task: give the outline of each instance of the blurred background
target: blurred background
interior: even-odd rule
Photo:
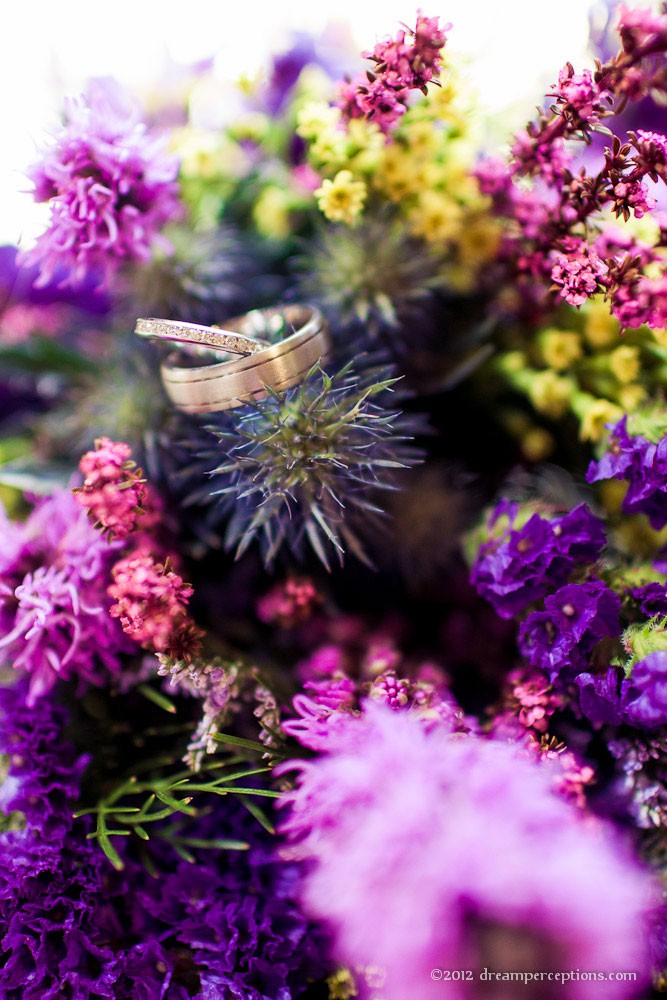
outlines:
[[[89,77],[110,74],[149,101],[152,91],[174,80],[176,66],[212,58],[224,101],[223,82],[260,73],[270,54],[288,46],[295,32],[323,36],[323,44],[342,44],[353,53],[372,46],[376,38],[394,32],[399,21],[413,22],[417,5],[408,0],[339,0],[316,3],[303,0],[234,0],[160,0],[118,0],[108,8],[79,0],[63,3],[39,2],[13,6],[11,18],[0,38],[0,85],[3,95],[3,141],[0,145],[0,242],[28,246],[42,227],[44,206],[35,206],[25,192],[28,185],[23,172],[59,117],[63,95],[80,93]],[[491,121],[502,110],[504,130],[524,119],[567,59],[585,61],[590,7],[586,0],[560,0],[557,5],[540,0],[437,0],[424,6],[424,13],[453,23],[449,47],[466,61],[469,79]]]

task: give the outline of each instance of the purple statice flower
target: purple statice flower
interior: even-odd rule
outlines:
[[[139,119],[138,110],[112,80],[100,79],[91,83],[88,94],[67,103],[64,124],[29,175],[34,185],[34,200],[51,204],[50,227],[22,257],[23,264],[40,266],[39,285],[47,284],[63,266],[69,270],[62,284],[81,285],[93,272],[101,275],[101,285],[107,286],[124,261],[149,261],[153,245],[170,246],[159,234],[163,226],[180,213],[177,183],[178,164],[174,157],[166,153],[164,136],[151,136]]]
[[[624,512],[630,514],[646,514],[652,527],[658,531],[667,524],[667,434],[655,442],[639,434],[628,433],[628,418],[625,414],[616,425],[611,426],[608,449],[598,461],[591,462],[587,472],[588,483],[612,478],[627,481],[629,485],[622,506]]]
[[[650,729],[667,724],[667,652],[660,650],[648,655],[634,665],[624,693],[624,704],[626,720],[636,727]]]
[[[657,616],[667,616],[667,583],[652,582],[639,587],[634,588],[630,593],[633,600],[637,602],[642,613],[650,618]]]
[[[565,670],[569,676],[580,672],[589,664],[587,658],[594,646],[603,638],[619,636],[621,599],[600,580],[590,580],[584,583],[566,585],[545,599],[545,610],[531,612],[519,630],[519,647],[532,666],[547,671],[553,680]]]
[[[585,671],[578,674],[574,680],[579,690],[579,702],[582,713],[597,727],[604,724],[619,725],[623,720],[623,709],[622,698],[621,673],[618,668],[610,667],[605,674],[594,674]]]
[[[27,707],[25,683],[13,689],[0,688],[0,749],[9,756],[9,776],[0,790],[3,810],[23,813],[23,828],[0,832],[0,996],[32,1000],[113,1000],[117,998],[182,1000],[240,996],[247,1000],[292,1000],[301,994],[309,981],[326,975],[324,936],[299,909],[300,865],[276,858],[271,840],[239,804],[220,799],[192,828],[193,838],[211,839],[222,835],[248,844],[244,852],[197,851],[194,863],[180,861],[167,844],[154,846],[154,875],[133,859],[132,851],[121,845],[125,869],[116,872],[96,844],[86,838],[89,823],[71,818],[85,761],[62,737],[67,715],[50,699],[43,699],[33,708]]]
[[[649,880],[607,827],[582,823],[576,810],[552,792],[553,761],[537,763],[508,744],[473,737],[452,736],[445,725],[428,730],[413,716],[370,703],[360,717],[349,716],[324,757],[289,765],[298,773],[296,787],[282,796],[288,811],[281,828],[296,855],[310,861],[303,892],[305,908],[332,929],[335,957],[351,967],[372,965],[386,973],[381,995],[388,1000],[404,1000],[418,986],[420,1000],[442,997],[442,984],[430,980],[432,968],[480,968],[493,965],[493,940],[521,942],[522,969],[573,968],[635,971],[644,980],[648,963],[640,923],[652,900]],[[599,997],[598,985],[582,980],[568,984],[568,996],[575,1000]],[[608,982],[606,996],[620,998],[634,995],[638,983]],[[454,1000],[468,996],[466,985],[450,982],[447,995]]]
[[[580,306],[589,298],[599,292],[609,267],[600,257],[595,249],[583,240],[570,237],[564,251],[555,254],[551,277],[560,294],[570,305]]]
[[[608,748],[613,758],[618,761],[617,768],[620,773],[620,790],[628,805],[630,813],[636,825],[643,829],[662,827],[667,820],[667,737],[658,734],[652,735],[638,733],[632,736],[626,736],[608,741]]]
[[[12,523],[0,510],[0,655],[4,663],[30,676],[30,704],[52,688],[58,678],[100,685],[118,675],[121,668],[121,654],[132,649],[118,623],[111,618],[109,611],[111,602],[106,592],[112,563],[117,556],[117,544],[108,542],[89,522],[85,512],[70,494],[62,492],[40,501],[23,524]]]
[[[605,543],[604,524],[593,515],[585,504],[581,504],[565,515],[549,519],[536,513],[519,527],[515,527],[520,505],[503,500],[495,509],[488,524],[491,538],[480,546],[471,571],[471,581],[477,592],[492,604],[498,615],[504,618],[511,618],[553,589],[565,583],[576,565],[594,563]],[[494,530],[506,518],[506,523],[499,537],[494,537]]]

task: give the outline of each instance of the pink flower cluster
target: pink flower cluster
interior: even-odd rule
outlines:
[[[202,633],[187,615],[187,606],[194,589],[169,567],[168,563],[159,563],[150,554],[132,554],[114,564],[112,572],[113,582],[108,589],[109,596],[116,602],[110,608],[111,615],[119,619],[124,632],[142,647],[178,659],[187,659],[198,650]]]
[[[602,283],[609,269],[606,263],[600,258],[595,249],[580,239],[570,238],[567,243],[567,251],[555,253],[555,260],[551,272],[551,278],[565,300],[573,306],[580,306],[603,287]]]
[[[113,441],[106,437],[95,440],[95,449],[84,454],[78,465],[85,478],[82,488],[73,490],[78,502],[87,510],[90,520],[105,532],[122,539],[135,531],[138,518],[143,514],[143,505],[147,496],[146,484],[131,457],[131,449],[126,443]]]
[[[607,116],[621,111],[628,99],[638,100],[650,92],[667,96],[667,14],[654,15],[646,11],[632,12],[621,10],[622,49],[613,59],[577,74],[570,62],[563,68],[551,93],[556,102],[516,135],[509,164],[504,168],[496,161],[481,161],[477,173],[481,190],[492,198],[494,212],[509,220],[498,256],[507,273],[498,282],[504,287],[512,283],[517,291],[509,309],[530,321],[539,321],[553,306],[553,291],[575,308],[597,293],[605,293],[613,312],[625,328],[648,324],[657,329],[665,326],[664,281],[649,274],[648,265],[661,262],[659,247],[648,248],[635,239],[607,239],[608,230],[616,230],[603,217],[610,209],[619,219],[641,218],[657,206],[645,181],[667,181],[667,137],[656,132],[629,132],[627,142],[612,135],[602,166],[590,169],[590,159],[574,167],[574,142],[584,147]],[[533,179],[533,188],[525,187],[525,178]],[[598,231],[593,241],[588,234]]]
[[[37,285],[45,285],[65,270],[63,285],[80,285],[90,274],[99,277],[107,285],[124,261],[147,261],[154,243],[170,246],[159,234],[163,226],[180,213],[177,183],[178,162],[165,151],[165,140],[160,136],[150,136],[139,119],[137,110],[113,81],[97,80],[92,83],[86,96],[66,104],[66,124],[56,133],[54,142],[30,171],[35,200],[51,205],[51,222],[48,229],[22,257],[22,263],[39,265],[41,272]]]
[[[313,581],[307,578],[291,577],[285,581],[278,584],[260,599],[257,606],[257,613],[260,620],[266,624],[277,625],[282,628],[291,628],[310,617],[314,609],[321,601],[321,596],[318,592]]]
[[[441,51],[446,42],[446,34],[452,25],[439,26],[438,18],[427,18],[419,11],[414,31],[400,30],[394,38],[378,42],[373,49],[362,54],[374,64],[373,71],[360,75],[353,81],[343,84],[340,90],[338,104],[346,118],[365,117],[376,123],[383,132],[387,133],[395,126],[405,112],[411,89],[425,92],[428,83],[437,78],[442,64]]]

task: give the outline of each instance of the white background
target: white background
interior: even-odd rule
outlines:
[[[110,74],[141,92],[158,79],[167,59],[187,63],[214,55],[217,74],[230,79],[255,72],[271,53],[288,43],[290,30],[321,32],[332,20],[345,23],[360,50],[372,46],[376,39],[395,32],[399,21],[414,22],[414,0],[231,0],[116,0],[110,4],[97,0],[29,0],[6,9],[0,44],[0,84],[2,115],[0,151],[0,241],[28,245],[41,225],[42,213],[23,192],[28,186],[22,170],[32,161],[49,128],[57,121],[63,95],[81,92],[89,76]],[[546,86],[555,81],[558,70],[567,59],[579,65],[586,59],[588,0],[421,0],[424,13],[453,23],[448,48],[470,56],[470,76],[485,107],[493,113],[504,111],[510,124],[529,114]]]

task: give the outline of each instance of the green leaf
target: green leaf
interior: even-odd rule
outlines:
[[[267,752],[267,748],[262,744],[258,742],[235,736],[229,734],[217,733],[213,735],[213,739],[217,742],[243,748],[249,750],[260,752],[263,754]]]
[[[0,347],[0,366],[9,367],[34,374],[53,373],[68,375],[94,374],[98,369],[94,362],[77,351],[66,347],[54,339],[34,335],[22,345]]]
[[[170,714],[176,714],[177,710],[173,702],[161,692],[155,689],[148,684],[142,684],[138,686],[138,691],[147,699]]]
[[[239,800],[246,809],[268,833],[275,834],[275,828],[261,808],[254,802],[241,795],[239,796]]]
[[[26,457],[5,463],[0,466],[0,484],[26,492],[34,493],[40,495],[48,495],[59,489],[67,490],[74,470],[72,466],[60,463],[46,463],[30,457]]]

